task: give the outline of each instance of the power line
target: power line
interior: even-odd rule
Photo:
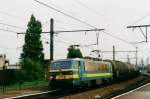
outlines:
[[[87,29],[85,30],[71,30],[59,31],[54,31],[54,34],[64,33],[69,32],[82,32],[95,31],[103,31],[105,29]],[[41,33],[47,34],[51,33],[49,32],[43,32]],[[25,34],[25,32],[19,32],[21,33],[16,33],[19,34]]]
[[[55,35],[55,37],[60,38],[67,41],[79,44],[82,44],[80,43],[75,41],[62,37],[61,37],[57,35]]]
[[[93,28],[97,28],[96,27],[91,25],[84,21],[82,21],[82,20],[75,17],[71,15],[61,11],[61,10],[55,8],[51,6],[37,0],[33,0],[36,1],[38,3],[43,5],[51,9],[64,15],[68,17],[70,17],[70,18],[75,20],[88,26]]]
[[[25,28],[17,26],[4,23],[1,23],[0,21],[0,24],[7,26],[16,28],[25,30]]]
[[[60,38],[56,36],[58,40],[56,41],[62,43],[69,45],[72,45],[72,43],[63,41],[64,40],[58,39]]]
[[[97,44],[82,45],[81,43],[80,43],[66,38],[58,36],[59,35],[55,35],[55,38],[56,36],[58,40],[55,41],[61,43],[68,45],[73,45],[71,44],[75,43],[81,47],[81,48],[85,47],[83,48],[87,48],[91,47],[90,49],[91,49],[92,51],[93,47],[90,46],[95,45]],[[49,39],[45,38],[43,39],[47,39],[47,40]],[[48,43],[49,43],[49,42],[48,41]],[[70,43],[71,42],[73,43]]]
[[[53,2],[54,3],[52,4],[52,2],[50,2],[50,0],[49,1],[45,0],[42,0],[51,5],[52,5],[55,5],[55,9],[57,6],[58,9],[62,9],[64,11],[68,13],[74,14],[74,12],[68,11],[65,9],[57,5]]]
[[[12,32],[13,33],[17,34],[18,32],[6,29],[0,29],[0,31]]]
[[[12,17],[16,19],[18,19],[22,21],[23,20],[25,20],[25,18],[22,18],[18,16],[12,14],[2,11],[0,11],[0,15],[1,14],[8,16],[12,18]]]
[[[113,35],[107,32],[104,31],[102,32],[112,37],[124,42],[133,46],[134,45],[129,42],[123,39]]]
[[[82,32],[95,31],[103,31],[105,29],[87,29],[85,30],[71,30],[59,31],[54,31],[55,34],[63,33],[70,32]],[[41,32],[47,34],[48,33],[49,35],[49,32]],[[26,34],[24,33],[17,33],[20,34]]]
[[[0,49],[11,50],[17,50],[18,48],[19,47],[14,48],[8,47],[6,47],[2,45],[0,45]]]
[[[133,25],[142,20],[150,15],[150,13],[147,13],[147,14],[143,16],[131,24],[132,25]]]
[[[66,38],[62,38],[63,40],[60,39],[62,37],[59,37],[55,35],[56,38],[60,40],[58,41],[57,39],[57,42],[64,43],[68,45],[69,44],[73,44],[71,43],[70,42],[69,40],[65,40],[65,41],[64,40]],[[44,39],[49,40],[48,38],[44,38]],[[45,43],[50,43],[48,41]],[[66,41],[68,41],[68,42],[64,42]]]
[[[69,42],[73,42],[69,44],[75,43],[81,47],[88,47],[88,48],[92,46],[94,45],[98,45],[96,43],[92,44],[84,45],[80,43],[66,38],[58,36],[59,35],[54,35],[58,38],[63,38],[61,39],[65,40]],[[93,48],[94,47],[92,47],[92,48]]]
[[[88,27],[76,24],[69,23],[64,21],[56,20],[54,21],[56,22],[66,24],[70,25],[75,26],[81,27],[88,28]]]
[[[60,9],[61,9],[62,13],[64,11],[67,13],[72,13],[70,15],[75,13],[73,12],[67,11],[64,9],[57,6],[56,5],[57,4],[52,4],[51,2],[44,0],[45,2],[51,5],[55,5],[55,7],[55,8]],[[83,28],[88,28],[90,27],[86,27],[81,25],[69,23],[63,21],[57,20],[55,18],[55,22],[63,23],[66,24],[76,26],[85,27]],[[78,16],[78,20],[80,18],[81,20],[82,18]],[[49,22],[50,21],[46,21],[45,23]]]
[[[64,24],[75,26],[86,28],[90,28],[85,26],[72,23],[64,22],[66,21],[56,20],[55,18],[55,22],[59,23]],[[48,24],[49,23],[49,19],[48,21],[45,21],[42,25]]]
[[[66,13],[62,12],[62,11],[51,6],[37,0],[33,0],[36,1],[38,3],[43,5],[47,7],[60,13],[75,20],[80,22],[84,24],[93,28],[97,28],[96,27],[89,24],[84,21],[81,20]],[[127,43],[132,44],[127,41],[113,35],[107,32],[103,31],[104,33],[112,37],[120,40]]]
[[[56,36],[56,35],[54,36],[58,38],[57,39],[56,42],[61,43],[68,45],[73,45],[73,44],[74,42],[76,41],[69,40],[71,39],[67,39],[63,37],[60,37]],[[80,45],[78,46],[83,48],[84,46],[84,48],[91,47],[90,49],[92,50],[94,48],[90,46],[93,44],[89,45],[85,45],[79,44],[77,41],[76,43]],[[72,44],[69,42],[73,42]],[[62,38],[63,40],[59,39]],[[63,41],[64,39],[66,41]],[[45,39],[47,39],[46,37]],[[68,42],[66,42],[67,40]],[[48,43],[49,43],[49,42],[48,41]]]
[[[87,10],[95,14],[99,17],[99,16],[103,16],[105,19],[105,16],[99,13],[98,13],[94,10],[89,7],[85,4],[83,3],[79,0],[72,0],[74,1],[83,7],[87,9],[89,9]]]

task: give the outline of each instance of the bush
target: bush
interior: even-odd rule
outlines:
[[[31,58],[27,58],[25,59],[21,62],[22,68],[22,69],[17,71],[16,74],[16,79],[20,81],[30,81],[42,79],[44,78],[44,71],[45,71],[41,63],[40,62],[36,62],[30,59]]]

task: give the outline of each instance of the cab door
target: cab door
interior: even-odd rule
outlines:
[[[78,67],[79,79],[82,80],[83,79],[84,69],[84,62],[82,61],[78,61]]]

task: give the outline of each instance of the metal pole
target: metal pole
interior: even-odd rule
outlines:
[[[146,29],[146,43],[148,41],[147,38],[147,26]]]
[[[139,47],[136,47],[136,57],[135,55],[136,59],[136,65],[137,67],[138,56],[137,55],[138,53],[137,48]]]
[[[3,81],[3,94],[5,91],[5,64],[3,67],[3,79],[2,77]]]
[[[115,46],[113,44],[113,61],[115,61]]]
[[[53,59],[53,41],[54,39],[53,40],[54,36],[54,29],[53,25],[54,23],[53,18],[51,18],[50,23],[50,63]]]
[[[130,59],[128,53],[127,56],[127,62],[130,63]]]

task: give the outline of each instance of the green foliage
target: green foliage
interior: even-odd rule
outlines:
[[[36,88],[36,89],[39,88],[44,87],[45,89],[45,85],[47,88],[48,82],[44,79],[39,79],[41,80],[37,80],[30,82],[26,81],[21,83],[19,82],[18,82],[14,84],[8,85],[10,86],[5,86],[7,90],[6,91],[20,90],[22,89],[33,88],[31,89]],[[0,92],[2,90],[2,86],[0,86]]]
[[[30,59],[25,60],[25,64],[24,62],[25,67],[24,65],[25,70],[29,70],[25,72],[26,74],[24,75],[28,77],[25,78],[28,78],[29,82],[31,80],[37,79],[44,78],[44,72],[42,66],[39,62],[35,62]]]
[[[82,54],[80,50],[81,49],[76,48],[72,46],[71,45],[68,49],[67,59],[68,58],[83,58]]]
[[[21,58],[24,59],[28,57],[29,58],[33,60],[34,61],[39,61],[43,62],[44,58],[44,55],[42,51],[43,51],[43,47],[42,42],[40,38],[41,38],[42,27],[41,23],[37,20],[36,20],[34,16],[32,15],[30,20],[28,24],[28,29],[26,30],[25,39],[25,43],[23,47],[23,53],[21,54]]]
[[[17,79],[20,81],[29,81],[38,80],[42,78],[44,78],[44,70],[42,65],[41,64],[41,63],[33,61],[33,60],[29,58],[25,58],[27,59],[23,59],[25,60],[21,62],[22,65],[22,69],[17,72]]]
[[[37,80],[41,78],[44,78],[44,62],[43,45],[41,39],[42,26],[40,22],[37,20],[36,19],[32,14],[30,20],[30,22],[29,20],[27,27],[28,25],[28,29],[26,30],[25,39],[25,43],[23,47],[23,51],[21,55],[22,61],[21,59],[21,63],[22,69],[20,70],[16,73],[17,77],[18,80],[22,82],[23,81],[30,81]]]

